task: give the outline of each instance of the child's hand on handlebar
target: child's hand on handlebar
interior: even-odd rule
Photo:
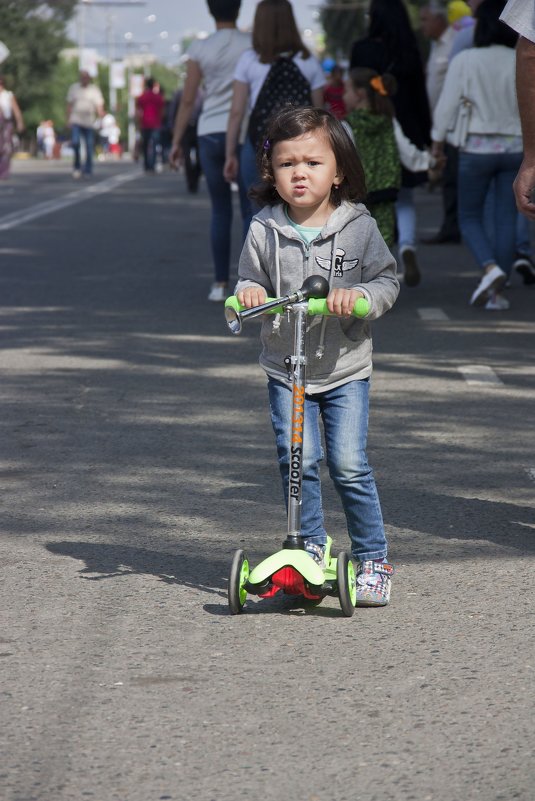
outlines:
[[[354,308],[357,299],[365,297],[364,293],[355,289],[349,289],[337,288],[330,291],[326,300],[328,309],[331,313],[341,317],[350,317]]]
[[[258,306],[266,302],[266,298],[267,298],[265,290],[260,286],[256,287],[249,286],[239,292],[237,296],[239,303],[243,306],[248,309]]]

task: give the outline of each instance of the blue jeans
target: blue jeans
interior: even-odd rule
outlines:
[[[142,140],[142,147],[144,163],[144,169],[151,172],[155,171],[157,147],[159,143],[159,129],[144,128],[141,132]]]
[[[95,136],[94,128],[73,124],[71,127],[71,143],[74,153],[74,170],[81,170],[81,161],[80,154],[81,140],[84,139],[86,155],[83,172],[88,175],[92,173],[93,155]]]
[[[494,153],[486,154],[461,152],[459,156],[458,193],[458,203],[459,223],[462,236],[481,268],[495,263],[509,275],[516,251],[517,210],[512,185],[522,161],[522,153]],[[489,215],[492,234],[485,225],[485,203],[491,184],[493,188],[494,203]]]
[[[304,538],[321,545],[326,542],[322,502],[319,464],[323,457],[319,419],[322,418],[325,436],[326,460],[330,476],[341,499],[347,522],[352,554],[358,561],[387,558],[387,546],[379,498],[372,470],[368,464],[366,451],[368,420],[369,380],[357,380],[320,394],[307,395],[305,399],[305,431],[303,449],[303,467],[301,533]],[[279,381],[269,378],[268,385],[272,423],[276,438],[279,464],[287,505],[290,454],[292,390]]]
[[[401,249],[405,247],[415,248],[416,215],[413,188],[409,187],[401,187],[399,191],[397,200],[395,205],[396,211],[396,218],[398,233],[398,248]]]
[[[229,279],[233,209],[231,186],[223,176],[223,169],[225,161],[225,133],[214,133],[198,137],[199,156],[201,165],[206,181],[211,200],[212,208],[210,232],[212,253],[215,271],[215,282],[227,283]],[[250,220],[250,205],[242,179],[238,176],[239,197],[243,224],[243,240],[247,233]]]

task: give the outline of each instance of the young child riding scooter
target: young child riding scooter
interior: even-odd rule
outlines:
[[[357,571],[357,606],[385,606],[389,601],[393,568],[387,561],[387,544],[376,483],[366,455],[369,384],[372,368],[371,322],[390,309],[399,293],[395,261],[362,201],[366,194],[364,172],[354,146],[340,122],[320,108],[288,108],[279,112],[270,122],[260,157],[262,183],[253,193],[263,208],[253,219],[240,259],[238,283],[234,291],[240,303],[249,309],[265,302],[267,296],[280,297],[300,287],[308,275],[322,274],[329,282],[327,305],[334,317],[314,318],[308,323],[301,530],[306,551],[323,567],[326,536],[321,497],[320,462],[323,457],[319,419],[323,421],[328,469],[343,505]],[[263,321],[261,336],[263,348],[259,363],[267,373],[270,407],[286,501],[290,460],[291,402],[292,383],[285,360],[293,348],[293,327],[283,314]],[[359,296],[368,300],[370,309],[364,322],[350,315]]]

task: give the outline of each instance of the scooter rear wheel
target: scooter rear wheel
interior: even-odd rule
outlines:
[[[235,615],[241,613],[245,604],[247,596],[247,591],[244,586],[249,576],[250,569],[248,560],[245,556],[244,551],[240,549],[235,552],[231,567],[228,589],[228,603],[231,614]]]
[[[356,594],[356,576],[354,566],[351,560],[346,552],[339,552],[337,559],[337,565],[336,570],[339,601],[343,614],[347,617],[353,616],[355,610]]]

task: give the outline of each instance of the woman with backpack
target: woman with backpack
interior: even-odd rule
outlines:
[[[252,48],[243,53],[236,66],[232,101],[227,130],[224,175],[228,182],[235,180],[239,170],[248,189],[258,181],[256,155],[266,123],[273,112],[288,104],[299,106],[323,106],[323,95],[325,76],[319,61],[313,57],[303,43],[297,28],[291,3],[287,0],[262,0],[257,4],[252,33]],[[239,164],[237,153],[243,119],[250,112],[247,134],[241,150]]]

